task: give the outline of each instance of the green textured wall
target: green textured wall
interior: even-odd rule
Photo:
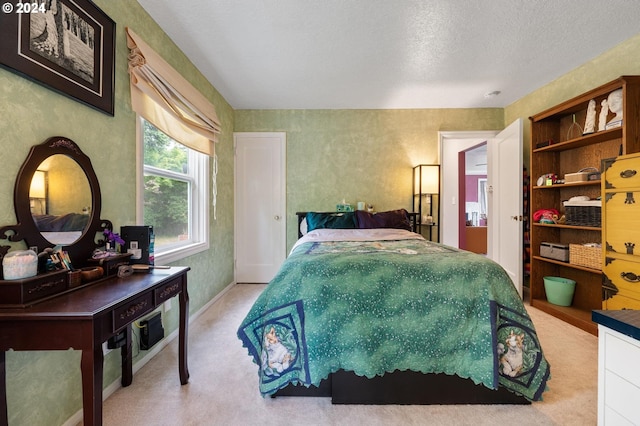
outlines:
[[[373,205],[377,211],[404,208],[411,210],[412,168],[419,163],[439,163],[438,131],[463,130],[485,130],[502,129],[504,121],[502,109],[431,109],[409,110],[235,110],[235,132],[284,131],[287,135],[287,244],[289,249],[297,237],[296,211],[306,210],[325,211],[335,210],[336,203],[344,199],[354,205],[360,200]]]
[[[501,128],[519,117],[527,120],[530,115],[623,74],[640,74],[640,35],[624,43],[504,109],[415,110],[243,110],[234,112],[226,102],[192,65],[138,4],[129,0],[94,0],[117,24],[116,115],[110,117],[0,68],[0,143],[4,164],[0,171],[0,224],[16,223],[13,208],[13,181],[30,147],[54,135],[64,135],[74,140],[91,158],[102,187],[103,199],[102,217],[111,219],[117,227],[135,222],[135,117],[130,108],[124,27],[129,25],[213,102],[223,124],[224,132],[218,150],[220,170],[218,178],[218,221],[211,221],[212,248],[207,252],[178,262],[192,267],[189,277],[191,312],[196,311],[233,280],[233,166],[232,131],[287,131],[287,239],[289,248],[295,239],[295,211],[303,209],[330,210],[343,198],[352,203],[363,201],[373,204],[377,210],[411,207],[411,168],[418,163],[436,163],[438,159],[438,131],[489,130]],[[79,351],[9,352],[7,356],[7,392],[11,425],[53,425],[63,423],[81,407]],[[119,375],[120,365],[117,350],[106,357],[104,384],[110,384]],[[176,329],[178,309],[173,309],[166,314],[167,333]],[[525,122],[525,162],[528,158],[529,129]]]
[[[122,225],[135,224],[135,180],[136,130],[135,115],[130,108],[125,27],[130,26],[177,69],[214,104],[223,126],[221,142],[217,147],[219,158],[218,193],[218,220],[211,219],[211,250],[177,262],[192,267],[189,277],[190,311],[195,313],[233,280],[233,152],[232,147],[233,111],[228,104],[139,5],[132,0],[95,0],[96,4],[116,22],[116,36],[115,117],[106,115],[4,69],[0,69],[0,145],[2,152],[2,166],[0,170],[0,225],[16,223],[13,207],[13,186],[16,175],[30,148],[51,136],[62,135],[74,140],[91,159],[101,185],[102,195],[102,217],[112,220],[116,229]],[[81,408],[80,351],[8,352],[6,358],[9,425],[55,425],[63,423]],[[104,384],[109,386],[120,374],[119,351],[113,351],[106,356]],[[174,308],[164,316],[166,334],[176,330],[178,310]]]

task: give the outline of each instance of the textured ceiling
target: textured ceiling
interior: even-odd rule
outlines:
[[[235,109],[364,109],[504,107],[638,33],[640,26],[640,5],[636,0],[277,0],[137,0]],[[486,98],[485,93],[500,91],[500,96]]]

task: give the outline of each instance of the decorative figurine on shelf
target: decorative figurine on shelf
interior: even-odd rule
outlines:
[[[617,89],[609,94],[607,101],[608,105],[610,111],[615,114],[615,117],[606,124],[605,129],[611,129],[622,126],[623,112],[623,96],[622,89]]]
[[[596,103],[593,99],[589,101],[587,111],[583,134],[585,135],[593,133],[595,130],[595,123],[596,107]]]
[[[599,116],[598,132],[599,131],[605,130],[606,125],[606,121],[608,113],[608,103],[607,99],[603,99],[601,103],[601,108]]]

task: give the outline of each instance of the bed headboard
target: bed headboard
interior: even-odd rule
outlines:
[[[412,212],[408,212],[411,230],[412,232],[416,232],[417,226],[418,213]],[[296,212],[298,219],[298,238],[301,238],[303,235],[301,228],[302,223],[306,217],[308,212]],[[340,215],[345,212],[316,212],[329,215]]]

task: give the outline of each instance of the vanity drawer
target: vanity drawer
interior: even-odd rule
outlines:
[[[640,256],[640,228],[628,225],[636,222],[640,214],[640,192],[619,192],[615,193],[608,193],[605,198],[604,209],[605,207],[605,237],[607,245],[614,251],[621,254],[631,254]]]
[[[63,292],[67,290],[67,270],[63,270],[54,272],[43,274],[28,278],[15,280],[0,280],[0,306],[9,307],[23,307],[29,304],[33,304],[41,299]]]
[[[161,286],[154,291],[155,295],[155,300],[156,306],[160,304],[173,297],[179,293],[182,287],[182,281],[179,277]]]
[[[614,160],[606,170],[606,176],[607,188],[614,189],[640,188],[640,156],[636,155],[622,156]]]
[[[633,262],[626,260],[616,259],[607,257],[603,271],[604,288],[608,287],[608,283],[614,284],[618,291],[617,295],[628,297],[632,299],[640,300],[640,263]]]
[[[131,322],[152,311],[154,307],[153,300],[153,293],[150,291],[145,294],[135,299],[120,307],[116,308],[113,312],[113,332],[117,331]]]

